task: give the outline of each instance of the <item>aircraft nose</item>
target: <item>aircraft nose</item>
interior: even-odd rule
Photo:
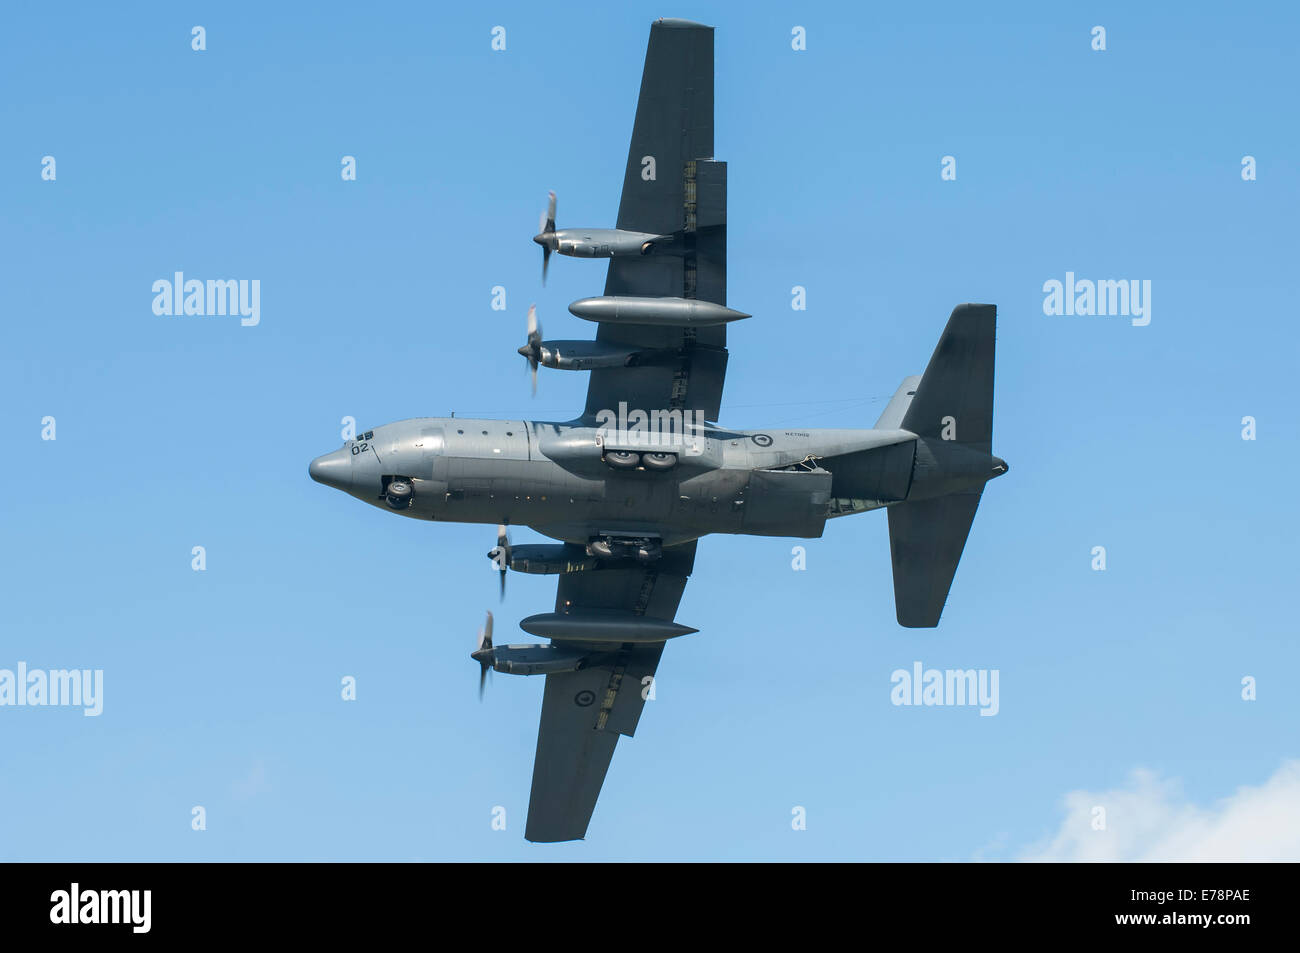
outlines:
[[[309,475],[314,481],[345,491],[351,488],[352,480],[352,461],[350,452],[345,448],[322,455],[312,460],[309,466]]]

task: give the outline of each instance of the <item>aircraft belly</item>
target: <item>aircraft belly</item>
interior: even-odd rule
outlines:
[[[696,531],[698,536],[710,533],[740,533],[743,522],[743,492],[748,472],[737,470],[717,469],[709,471],[681,481],[677,487],[671,518],[675,525]]]
[[[744,503],[744,533],[758,535],[815,538],[822,535],[831,496],[832,475],[826,470],[755,470],[750,476]]]

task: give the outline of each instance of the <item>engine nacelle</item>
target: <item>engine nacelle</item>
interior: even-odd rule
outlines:
[[[596,569],[599,563],[597,558],[587,553],[582,547],[570,544],[524,544],[510,547],[510,559],[509,568],[515,571],[533,574],[561,574]]]
[[[606,228],[565,228],[552,232],[555,250],[560,254],[571,257],[604,258],[639,256],[647,253],[644,249],[649,245],[652,249],[661,242],[671,246],[673,236]]]
[[[494,670],[505,674],[524,675],[548,674],[579,671],[586,667],[589,654],[553,644],[537,644],[529,643],[494,647],[490,662]]]
[[[582,371],[600,368],[627,366],[641,353],[640,349],[625,346],[613,345],[597,341],[560,340],[556,341],[543,341],[540,346],[539,362],[544,366],[557,369]],[[526,350],[521,348],[521,354]]]

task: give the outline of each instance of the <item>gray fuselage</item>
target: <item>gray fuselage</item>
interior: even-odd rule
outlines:
[[[525,525],[557,540],[584,545],[599,535],[653,536],[667,547],[712,533],[820,537],[827,519],[984,482],[999,461],[982,455],[973,460],[960,446],[941,447],[906,430],[806,430],[736,431],[708,426],[687,426],[655,441],[655,434],[621,426],[599,427],[581,420],[569,423],[420,417],[379,426],[312,462],[311,477],[368,503],[414,519],[472,523]],[[399,506],[388,492],[395,480],[410,486]],[[645,466],[627,464],[638,457],[647,461]]]

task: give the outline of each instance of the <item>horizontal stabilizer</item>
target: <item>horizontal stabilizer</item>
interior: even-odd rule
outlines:
[[[903,419],[902,427],[922,437],[937,437],[958,442],[990,454],[992,439],[996,306],[987,304],[962,304],[954,309]]]
[[[938,625],[983,489],[974,492],[960,493],[892,506],[887,510],[897,618],[900,625],[913,628],[930,628]]]

